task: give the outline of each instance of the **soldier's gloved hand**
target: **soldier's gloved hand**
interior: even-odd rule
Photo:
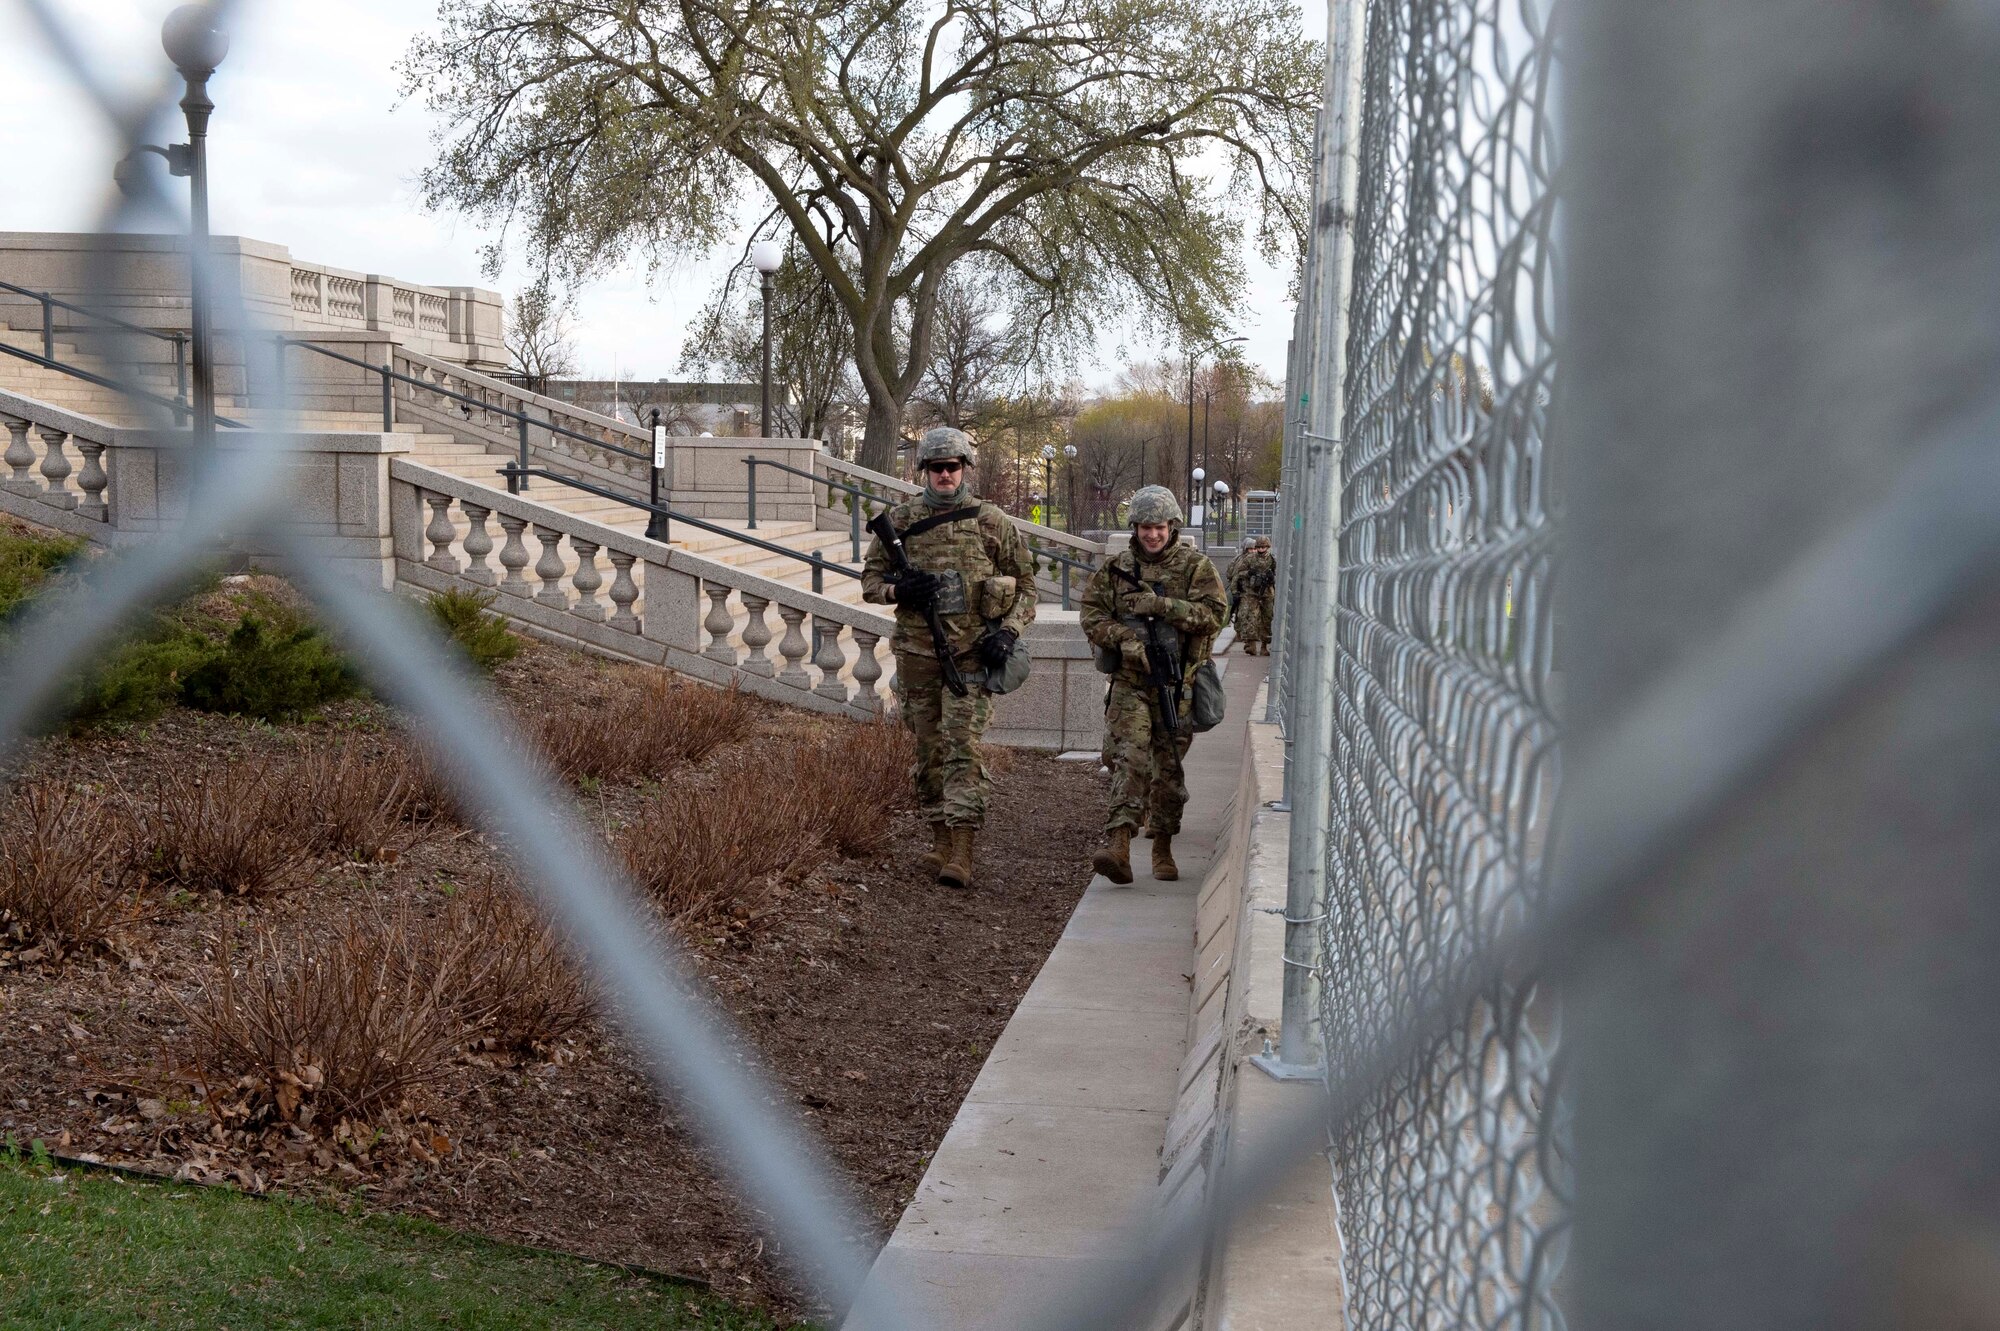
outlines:
[[[1121,643],[1119,648],[1122,661],[1124,666],[1143,675],[1149,672],[1150,666],[1146,650],[1142,643],[1132,640]]]
[[[891,580],[894,603],[921,612],[928,608],[936,599],[940,581],[937,575],[922,570],[912,569]]]
[[[1166,618],[1172,615],[1174,602],[1169,598],[1151,593],[1142,593],[1134,596],[1132,602],[1132,613],[1143,616]]]
[[[981,636],[976,645],[976,652],[981,663],[990,669],[999,670],[1007,664],[1018,637],[1015,631],[1002,627],[993,627]]]

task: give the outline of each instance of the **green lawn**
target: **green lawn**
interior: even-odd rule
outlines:
[[[350,1216],[301,1202],[258,1199],[218,1189],[134,1181],[0,1157],[0,1327],[86,1329],[146,1326],[164,1331],[260,1331],[264,1328],[648,1328],[654,1331],[769,1331],[777,1324],[691,1288],[577,1260],[517,1249],[403,1218]]]

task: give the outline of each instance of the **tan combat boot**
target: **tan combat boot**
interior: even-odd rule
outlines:
[[[943,820],[929,824],[933,840],[932,849],[920,856],[920,861],[926,872],[935,875],[941,871],[948,857],[950,844],[950,828]]]
[[[940,884],[957,889],[970,888],[972,881],[972,866],[975,829],[968,826],[953,826],[948,829],[949,845],[944,863],[938,871],[937,880]]]
[[[1132,829],[1122,826],[1108,830],[1106,847],[1095,854],[1092,861],[1094,870],[1102,875],[1113,884],[1126,885],[1133,881],[1129,853]]]
[[[1172,855],[1172,834],[1155,834],[1152,840],[1152,876],[1158,881],[1173,881],[1178,879],[1178,869]]]

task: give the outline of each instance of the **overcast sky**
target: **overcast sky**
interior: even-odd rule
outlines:
[[[436,7],[425,0],[243,0],[228,57],[210,86],[217,105],[210,141],[212,229],[283,244],[299,259],[432,285],[496,285],[510,293],[520,271],[512,268],[495,284],[479,270],[480,230],[457,218],[423,211],[414,181],[430,158],[433,120],[419,103],[402,101],[394,65],[415,33],[432,24]],[[0,51],[7,55],[0,147],[10,186],[0,200],[0,230],[91,230],[106,208],[115,139],[17,0],[0,0]],[[648,283],[638,265],[598,282],[580,295],[576,337],[587,375],[670,379],[678,374],[686,324],[740,247],[724,252],[691,256]],[[159,20],[174,6],[166,0],[44,0],[88,46],[102,81],[130,95],[171,74],[159,45]],[[1252,361],[1280,382],[1291,315],[1284,276],[1248,255],[1252,279],[1240,332]],[[1126,361],[1161,353],[1161,347],[1109,337],[1080,374],[1095,387]],[[1308,24],[1323,25],[1324,0],[1307,4]]]

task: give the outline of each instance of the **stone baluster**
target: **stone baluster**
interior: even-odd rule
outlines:
[[[38,426],[37,430],[45,442],[45,454],[39,469],[47,485],[39,497],[42,501],[60,509],[75,509],[78,497],[67,489],[67,480],[73,469],[64,448],[67,432],[56,427]]]
[[[521,596],[530,594],[530,584],[522,573],[530,561],[523,537],[528,524],[526,519],[501,513],[499,521],[504,533],[504,542],[498,558],[506,572],[499,586],[501,591]]]
[[[491,510],[484,506],[461,500],[460,507],[468,522],[468,528],[462,544],[468,558],[462,575],[468,580],[486,586],[494,586],[498,576],[487,562],[487,558],[494,548],[494,541],[485,527]]]
[[[561,586],[564,565],[558,549],[564,533],[537,524],[533,529],[535,537],[542,544],[542,552],[535,566],[535,571],[542,583],[541,589],[534,594],[534,601],[559,609],[568,609],[568,598]]]
[[[742,632],[742,640],[749,650],[741,665],[744,670],[767,678],[774,677],[775,667],[765,650],[774,637],[765,617],[769,603],[768,598],[745,592],[740,596],[749,618]]]
[[[456,574],[461,564],[451,549],[456,537],[456,531],[449,512],[453,500],[450,495],[431,491],[419,491],[431,510],[431,518],[425,530],[425,536],[433,551],[425,561],[426,565],[445,573]]]
[[[615,570],[609,596],[615,607],[609,622],[611,627],[635,634],[641,632],[641,621],[631,608],[638,597],[639,591],[631,573],[637,556],[614,548],[606,552]]]
[[[802,688],[810,687],[811,680],[801,663],[807,656],[809,645],[801,628],[807,613],[804,609],[780,604],[779,611],[786,627],[778,648],[786,663],[778,675],[779,681]]]
[[[83,494],[76,507],[80,515],[99,521],[108,521],[108,506],[105,496],[109,478],[102,462],[106,444],[85,439],[79,436],[74,438],[84,463],[76,481]]]
[[[578,598],[571,611],[579,617],[594,622],[603,622],[607,616],[605,608],[595,595],[603,587],[603,577],[595,562],[600,545],[572,534],[570,540],[571,548],[579,563],[571,581],[578,593]]]
[[[734,625],[727,603],[731,589],[725,584],[704,581],[703,589],[712,604],[704,619],[704,628],[710,636],[710,643],[704,650],[704,656],[733,667],[737,664],[737,653],[730,640]]]
[[[856,683],[854,702],[868,711],[879,713],[882,705],[877,685],[883,673],[881,665],[875,655],[881,636],[873,631],[857,627],[852,630],[857,651],[853,672]]]
[[[848,697],[847,687],[839,676],[845,664],[845,656],[839,640],[843,626],[839,623],[816,616],[814,624],[815,651],[813,663],[822,674],[814,691],[817,695],[845,704]]]
[[[36,460],[34,450],[28,439],[30,424],[27,420],[9,416],[4,419],[11,438],[3,458],[11,469],[11,475],[4,483],[6,490],[23,495],[35,495],[40,491],[29,471]]]

